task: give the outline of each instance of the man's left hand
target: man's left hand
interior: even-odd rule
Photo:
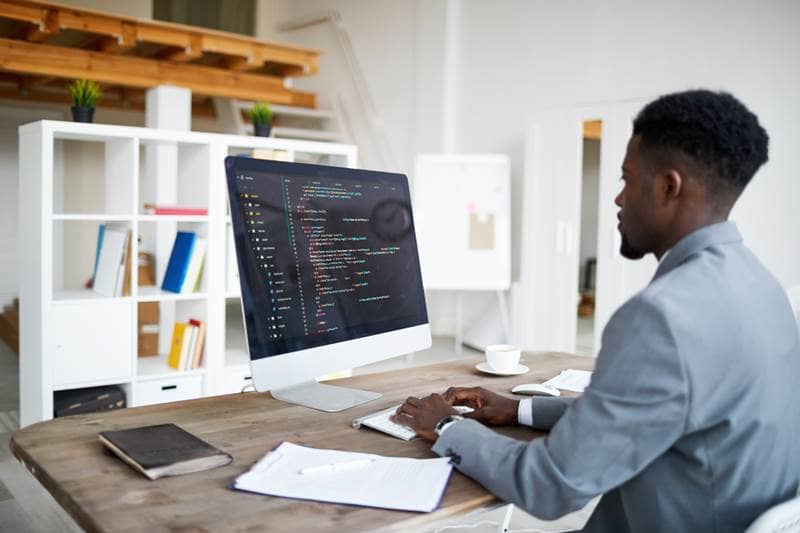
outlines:
[[[431,442],[435,441],[438,437],[434,430],[437,423],[448,415],[459,414],[440,394],[432,394],[424,398],[409,397],[397,410],[392,418],[394,422],[408,426],[412,429],[421,437]]]

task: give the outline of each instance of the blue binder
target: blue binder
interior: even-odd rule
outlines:
[[[187,271],[194,246],[196,237],[195,233],[178,231],[177,233],[164,278],[161,288],[166,291],[180,293]]]

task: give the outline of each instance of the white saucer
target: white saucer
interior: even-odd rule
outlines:
[[[517,367],[509,371],[503,372],[498,371],[494,369],[486,362],[482,362],[477,364],[476,364],[475,368],[480,371],[486,373],[494,375],[506,376],[510,376],[519,375],[527,373],[530,369],[526,366],[518,363]]]

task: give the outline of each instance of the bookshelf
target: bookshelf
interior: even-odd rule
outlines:
[[[54,391],[115,384],[124,388],[130,407],[237,392],[251,384],[240,308],[238,282],[228,260],[232,250],[224,161],[227,155],[249,155],[254,150],[278,150],[282,160],[355,167],[357,147],[343,144],[42,120],[20,127],[20,398],[21,426],[52,418]],[[156,286],[139,286],[137,262],[132,260],[130,296],[106,297],[84,287],[92,272],[99,224],[110,223],[131,232],[131,258],[137,258],[140,250],[153,253],[156,261],[156,280],[160,285],[177,230],[193,231],[207,240],[203,274],[197,292],[182,294],[169,293]],[[178,372],[167,365],[166,357],[174,323],[192,317],[208,323],[202,367]],[[138,304],[157,302],[160,317],[159,356],[138,357]],[[207,208],[209,215],[195,216],[145,214],[145,201]],[[154,169],[153,161],[166,161],[168,165]],[[162,157],[148,157],[157,151]]]

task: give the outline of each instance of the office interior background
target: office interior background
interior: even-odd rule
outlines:
[[[193,2],[150,0],[60,0],[64,4],[144,19],[158,19],[245,33],[264,40],[284,42],[321,50],[318,74],[291,79],[293,88],[317,93],[319,108],[336,109],[343,141],[358,146],[358,166],[407,174],[414,188],[416,156],[423,154],[506,154],[511,162],[511,285],[505,301],[510,319],[510,342],[528,350],[554,350],[596,356],[602,327],[616,307],[648,281],[657,263],[651,258],[633,264],[619,258],[614,197],[620,189],[619,172],[632,117],[644,103],[663,93],[694,88],[730,91],[756,113],[770,136],[770,158],[745,191],[732,214],[750,248],[786,288],[800,286],[800,151],[796,147],[800,134],[800,1],[643,1],[462,0],[205,0]],[[68,105],[11,98],[5,92],[0,100],[0,308],[10,308],[19,294],[20,273],[19,183],[18,126],[41,119],[70,120]],[[10,347],[0,344],[3,360],[0,387],[0,526],[56,530],[75,526],[52,504],[38,504],[47,498],[15,463],[7,449],[8,434],[19,424],[17,360]],[[430,323],[436,340],[431,354],[417,354],[388,363],[392,367],[480,354],[473,348],[457,348],[453,340],[491,323],[488,339],[498,335],[501,312],[494,291],[431,290],[426,293]],[[65,164],[79,173],[102,173],[102,153],[91,146],[68,153]],[[99,106],[95,118],[96,123],[145,126],[145,112]],[[222,120],[206,115],[192,117],[192,131],[227,132]],[[80,194],[91,196],[99,192],[86,188]]]

